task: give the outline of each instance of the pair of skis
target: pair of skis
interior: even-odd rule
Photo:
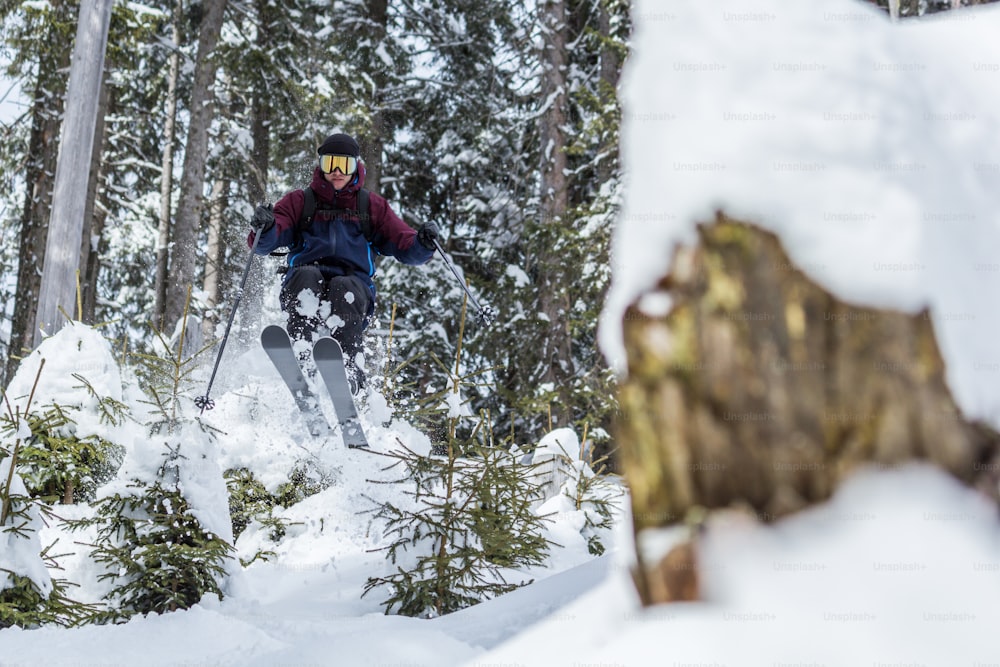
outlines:
[[[348,380],[341,347],[334,338],[323,337],[313,343],[312,356],[320,377],[329,391],[345,445],[351,448],[368,448],[368,442],[361,425]],[[265,328],[261,335],[262,345],[288,387],[305,419],[310,432],[314,436],[328,435],[334,430],[320,409],[318,399],[307,382],[287,332],[280,326],[272,325]]]

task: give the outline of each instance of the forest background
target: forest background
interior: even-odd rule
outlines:
[[[493,327],[469,327],[464,337],[464,364],[478,379],[471,409],[490,409],[496,429],[526,442],[552,425],[588,422],[597,434],[611,411],[610,375],[595,348],[597,317],[609,279],[608,242],[621,184],[617,148],[618,108],[615,91],[629,32],[626,2],[599,0],[536,3],[506,0],[169,0],[113,3],[80,259],[80,300],[73,319],[98,324],[125,349],[143,353],[153,338],[149,326],[170,334],[183,314],[191,287],[190,316],[200,321],[206,343],[222,334],[248,255],[246,237],[253,206],[308,184],[319,143],[333,131],[357,136],[367,168],[367,188],[384,195],[409,224],[438,223],[449,251],[476,293],[501,316]],[[30,2],[0,1],[0,35],[9,77],[29,106],[0,129],[0,304],[0,350],[6,360],[0,385],[5,385],[32,344],[70,60],[80,4],[72,0]],[[406,367],[416,392],[434,383],[439,368],[431,358],[450,359],[462,325],[463,293],[439,260],[426,270],[381,264],[373,348],[392,326],[395,359],[426,358]],[[253,345],[268,316],[261,306],[277,293],[279,259],[255,260],[234,330],[236,350]]]
[[[113,4],[79,255],[79,299],[69,316],[102,328],[124,350],[145,353],[155,339],[150,329],[172,333],[185,313],[199,323],[208,364],[236,297],[248,251],[245,240],[253,207],[309,183],[317,144],[338,130],[358,137],[367,168],[367,188],[382,193],[413,227],[433,220],[444,232],[446,247],[476,294],[500,315],[494,326],[465,326],[463,292],[440,260],[423,270],[383,262],[370,354],[379,363],[391,329],[394,359],[401,363],[399,386],[419,394],[448,382],[448,360],[460,340],[465,371],[476,387],[468,396],[473,413],[488,411],[495,432],[520,443],[533,442],[554,427],[569,425],[606,445],[614,404],[613,375],[596,347],[598,319],[612,271],[609,243],[624,184],[617,139],[623,118],[616,94],[632,24],[627,0],[147,0]],[[36,316],[79,2],[75,0],[0,0],[0,42],[8,83],[0,93],[5,100],[15,89],[23,103],[0,127],[0,386],[5,386],[36,338]],[[279,259],[254,261],[233,332],[236,352],[256,344],[256,333],[275,316],[263,306],[277,295]],[[887,10],[912,16],[952,7],[957,1],[883,3]]]

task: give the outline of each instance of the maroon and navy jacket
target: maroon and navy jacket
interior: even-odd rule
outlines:
[[[311,186],[315,194],[317,206],[312,223],[295,230],[304,206],[303,190],[290,191],[274,205],[275,225],[262,235],[256,249],[257,254],[266,255],[277,248],[288,247],[288,275],[298,267],[308,265],[318,266],[326,275],[356,275],[368,285],[374,300],[375,290],[372,279],[376,272],[375,253],[392,256],[405,264],[418,265],[431,260],[434,252],[416,241],[417,233],[394,212],[384,198],[374,193],[369,194],[369,211],[372,233],[371,243],[366,239],[356,214],[358,192],[363,186],[365,174],[364,164],[359,161],[355,178],[339,192],[327,181],[318,167],[314,171]],[[252,231],[248,243],[254,240]]]

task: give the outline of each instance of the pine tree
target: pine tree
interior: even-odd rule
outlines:
[[[99,533],[91,555],[95,561],[105,565],[107,572],[100,577],[113,583],[107,597],[111,607],[100,620],[115,621],[151,611],[159,613],[189,608],[209,592],[222,598],[222,586],[233,551],[230,526],[206,526],[202,517],[215,515],[211,508],[193,507],[185,490],[192,475],[203,481],[217,471],[219,496],[226,492],[221,470],[216,469],[210,447],[216,431],[187,414],[192,407],[191,375],[197,354],[185,356],[186,327],[181,327],[175,348],[157,331],[162,353],[135,355],[142,372],[137,372],[148,399],[147,427],[150,441],[161,445],[161,463],[151,476],[142,456],[126,459],[124,475],[128,483],[126,488],[112,491],[94,503],[95,517],[74,523],[76,529],[96,525]]]
[[[44,624],[73,625],[83,622],[97,613],[97,606],[83,604],[71,599],[67,593],[72,584],[62,578],[52,578],[50,572],[60,567],[50,552],[51,546],[43,548],[38,537],[44,521],[58,520],[41,500],[30,495],[19,472],[23,467],[23,455],[30,432],[25,414],[31,412],[31,398],[22,409],[14,410],[4,394],[3,403],[6,410],[4,428],[0,436],[0,630],[13,625],[30,629]],[[43,365],[41,364],[33,386],[37,387]]]
[[[112,606],[102,620],[126,619],[134,614],[161,613],[189,608],[199,602],[207,592],[223,597],[221,583],[227,574],[226,565],[231,558],[232,546],[202,525],[183,493],[179,465],[184,456],[179,447],[165,451],[163,463],[152,482],[134,481],[135,494],[114,494],[96,502],[96,519],[79,522],[79,527],[98,524],[98,539],[91,556],[108,570],[99,578],[111,580],[113,585],[107,596]]]
[[[54,403],[44,406],[41,410],[19,417],[28,424],[32,437],[23,443],[19,458],[21,473],[32,496],[39,497],[49,503],[57,501],[68,504],[83,500],[92,500],[97,487],[111,479],[122,461],[123,447],[108,440],[100,434],[81,432],[74,417],[81,411],[81,406],[62,406]],[[75,375],[81,388],[95,398],[100,422],[118,426],[126,417],[127,407],[115,398],[98,396],[92,385],[81,376]],[[3,431],[12,431],[16,424],[6,417],[0,423]]]
[[[441,616],[513,590],[531,581],[509,582],[513,570],[543,563],[549,546],[542,533],[543,518],[533,512],[539,496],[539,487],[531,482],[531,467],[521,465],[507,449],[494,446],[469,446],[460,453],[460,442],[450,442],[444,454],[426,457],[407,449],[387,455],[405,470],[400,483],[412,485],[410,508],[386,503],[378,511],[393,542],[385,549],[396,571],[386,576],[368,578],[364,594],[386,587],[389,594],[383,602],[387,613],[424,617]]]
[[[462,336],[460,332],[453,369],[444,369],[449,376],[447,384],[436,392],[421,394],[410,414],[430,422],[447,424],[446,433],[429,456],[423,456],[405,447],[384,455],[394,460],[386,469],[403,468],[403,475],[396,483],[408,485],[409,505],[385,503],[376,512],[384,521],[392,542],[385,549],[396,571],[386,576],[369,578],[364,593],[386,586],[391,594],[383,603],[388,613],[427,617],[446,614],[512,590],[529,582],[513,583],[507,581],[510,571],[544,562],[549,545],[542,533],[544,519],[534,511],[542,493],[532,467],[520,464],[520,455],[506,443],[497,443],[488,411],[474,418],[462,398],[462,390],[475,385],[478,372],[463,374],[461,363]]]
[[[207,529],[197,517],[182,490],[180,467],[183,456],[179,447],[165,451],[163,463],[153,481],[134,480],[129,493],[114,493],[95,502],[95,518],[70,522],[70,528],[79,529],[94,525],[98,527],[98,538],[92,546],[91,557],[107,569],[100,579],[112,581],[112,585],[106,597],[109,608],[96,616],[100,622],[125,620],[135,614],[160,613],[189,608],[198,603],[208,592],[223,598],[222,584],[234,548],[217,534]]]

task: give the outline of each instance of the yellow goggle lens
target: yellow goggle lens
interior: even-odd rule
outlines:
[[[343,174],[348,175],[354,174],[357,168],[357,158],[351,156],[339,155],[320,155],[320,164],[321,170],[325,173],[332,173],[335,169],[339,169]]]

